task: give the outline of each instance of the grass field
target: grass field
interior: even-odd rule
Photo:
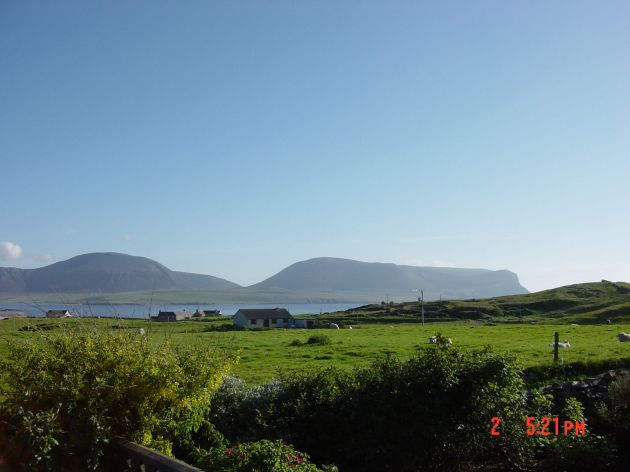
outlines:
[[[524,367],[548,367],[552,365],[552,350],[549,344],[553,342],[554,332],[559,331],[561,340],[568,339],[572,348],[560,350],[560,364],[565,366],[579,364],[582,368],[604,368],[624,362],[630,364],[630,343],[619,343],[614,335],[620,331],[630,332],[630,324],[594,325],[573,327],[568,324],[546,324],[540,325],[516,324],[479,325],[469,321],[441,323],[428,323],[424,326],[410,323],[361,325],[351,329],[291,330],[279,329],[235,331],[219,331],[215,329],[230,322],[207,322],[149,323],[143,320],[87,319],[53,320],[49,319],[13,319],[0,322],[0,354],[5,355],[10,346],[7,340],[38,336],[37,331],[24,331],[24,327],[50,330],[77,329],[136,329],[143,327],[154,342],[167,340],[175,345],[201,344],[222,349],[240,350],[240,361],[232,373],[251,383],[261,383],[283,372],[331,366],[350,368],[390,354],[403,358],[409,357],[419,350],[431,348],[426,339],[439,332],[452,338],[454,346],[464,349],[473,349],[491,345],[497,351],[515,355]],[[330,344],[322,345],[305,343],[313,334],[326,334],[330,339]]]

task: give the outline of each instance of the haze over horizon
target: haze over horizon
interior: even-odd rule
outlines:
[[[148,257],[174,270],[213,275],[245,286],[259,282],[295,262],[322,256],[408,265],[508,269],[531,291],[602,279],[630,281],[630,222],[626,216],[630,193],[630,28],[630,5],[625,2],[540,1],[523,3],[492,1],[451,4],[407,1],[385,2],[216,2],[114,1],[101,4],[10,0],[0,3],[0,117],[0,267],[35,268],[90,252],[118,252]]]

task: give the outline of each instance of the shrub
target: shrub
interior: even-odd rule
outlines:
[[[216,448],[211,450],[196,466],[215,472],[247,472],[256,471],[265,472],[269,471],[280,472],[336,472],[337,468],[333,466],[326,466],[321,469],[309,462],[309,455],[296,451],[282,440],[274,441],[262,440],[257,442],[247,443],[228,448]]]
[[[224,381],[218,392],[214,395],[211,413],[211,420],[224,435],[232,442],[252,441],[261,439],[267,435],[273,435],[274,431],[270,420],[274,415],[274,405],[282,403],[286,395],[283,384],[278,380],[273,380],[265,384],[249,387],[242,380],[229,375]]]
[[[523,432],[524,400],[521,393],[523,385],[518,368],[511,358],[493,354],[490,350],[471,353],[437,347],[428,350],[405,362],[389,357],[350,373],[333,368],[289,376],[283,379],[286,391],[284,398],[274,409],[274,428],[301,450],[308,451],[317,463],[336,463],[342,470],[373,471],[457,470],[488,459],[522,466],[533,457],[533,448]],[[499,416],[505,422],[501,437],[496,440],[490,436],[490,418]]]
[[[630,443],[630,376],[626,376],[618,379],[609,386],[608,393],[608,403],[599,405],[598,412],[604,424],[615,439],[619,449],[620,463],[628,463],[630,460],[630,450],[625,446]]]
[[[166,343],[153,344],[146,337],[131,333],[91,330],[70,330],[59,333],[45,333],[29,339],[13,342],[7,358],[1,360],[0,403],[2,433],[12,439],[10,449],[3,440],[5,458],[18,470],[20,464],[30,470],[98,470],[104,446],[112,435],[119,435],[170,454],[173,439],[189,435],[200,427],[209,408],[211,395],[219,386],[233,359],[201,347],[175,349]]]
[[[311,336],[307,339],[306,343],[312,345],[327,345],[331,343],[331,341],[330,337],[324,334],[317,334]]]
[[[606,437],[591,432],[587,424],[584,435],[564,434],[561,430],[559,435],[551,434],[547,436],[538,435],[530,437],[538,451],[538,457],[546,468],[557,470],[586,471],[607,471],[616,459],[616,452],[614,448]],[[576,398],[568,397],[565,402],[558,416],[561,422],[565,420],[576,421],[587,421],[582,404]],[[540,395],[545,400],[538,404],[539,408],[534,408],[536,418],[556,416],[552,413],[552,399],[550,395]]]

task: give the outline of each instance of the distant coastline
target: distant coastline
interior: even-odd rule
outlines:
[[[149,313],[154,316],[160,311],[188,311],[192,314],[198,309],[220,309],[223,316],[231,316],[240,308],[244,307],[253,308],[266,308],[278,306],[285,308],[292,314],[297,315],[303,314],[316,315],[322,313],[344,311],[362,305],[346,303],[311,303],[265,304],[155,304],[151,306],[143,304],[73,304],[45,303],[41,304],[9,303],[0,302],[0,308],[25,312],[28,316],[43,317],[46,310],[68,309],[72,315],[80,317],[96,317],[142,319],[148,319]]]

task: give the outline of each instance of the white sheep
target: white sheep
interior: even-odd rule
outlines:
[[[618,340],[621,342],[629,342],[630,340],[630,334],[628,334],[624,332],[621,332],[617,334]]]
[[[138,334],[142,335],[143,336],[145,335],[145,331],[144,328],[139,328],[138,330]]]
[[[429,344],[437,344],[438,340],[438,336],[436,335],[429,337]],[[450,337],[446,338],[446,345],[452,345],[452,341]]]
[[[571,347],[569,341],[567,340],[562,341],[564,342],[558,342],[558,347],[560,348],[564,348],[566,349]],[[550,346],[551,347],[553,348],[555,344],[556,343],[551,343]]]

